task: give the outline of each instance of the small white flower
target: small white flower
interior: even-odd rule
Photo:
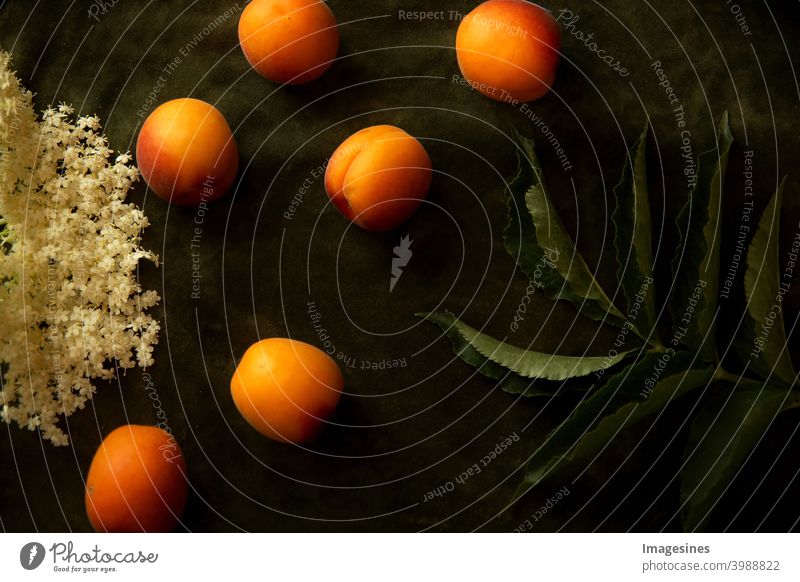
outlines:
[[[96,116],[86,116],[73,120],[73,107],[63,103],[46,109],[37,121],[30,95],[9,68],[10,56],[0,50],[0,147],[3,151],[4,180],[0,180],[0,215],[9,226],[1,238],[12,246],[9,254],[0,253],[0,327],[3,331],[0,356],[5,372],[0,393],[0,420],[41,432],[42,437],[57,446],[68,445],[68,438],[57,424],[59,419],[81,409],[97,390],[91,380],[112,380],[115,375],[114,363],[121,369],[153,365],[152,353],[160,326],[147,311],[161,300],[153,290],[143,291],[134,277],[139,260],[148,260],[158,265],[158,256],[140,247],[140,233],[150,223],[139,209],[123,201],[139,174],[127,152],[114,157]]]

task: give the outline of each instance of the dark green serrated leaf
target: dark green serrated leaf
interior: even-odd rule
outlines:
[[[722,191],[728,158],[733,139],[728,122],[728,115],[726,111],[722,118],[717,139],[717,147],[698,156],[697,180],[677,220],[680,236],[680,243],[672,265],[675,275],[675,304],[672,309],[676,326],[682,327],[683,342],[692,350],[699,352],[702,358],[708,361],[716,361],[715,330],[715,320],[717,308],[719,280],[720,246],[719,211],[722,199]]]
[[[587,459],[598,452],[612,440],[619,430],[636,424],[687,393],[707,384],[713,376],[713,368],[692,368],[694,355],[687,352],[660,352],[650,351],[636,362],[610,378],[608,382],[579,404],[570,416],[550,434],[544,443],[530,458],[526,474],[518,496],[533,487],[559,466],[564,466],[578,459]]]
[[[418,315],[440,326],[451,339],[453,334],[481,357],[504,370],[508,370],[523,378],[557,381],[586,376],[614,365],[623,360],[627,354],[619,354],[612,357],[581,357],[563,356],[522,349],[500,341],[478,331],[462,322],[451,313],[430,313]]]
[[[422,313],[417,313],[416,316],[424,318],[439,325],[453,345],[454,353],[466,363],[476,368],[479,373],[494,380],[498,380],[501,389],[511,394],[533,397],[538,396],[551,396],[553,391],[539,385],[529,379],[524,378],[497,364],[482,355],[466,341],[456,328],[433,319],[436,314]]]
[[[792,283],[791,278],[782,277],[780,271],[779,242],[780,220],[784,179],[764,212],[748,250],[744,280],[745,294],[747,302],[746,314],[739,335],[733,345],[742,360],[751,362],[749,367],[765,378],[773,378],[790,385],[795,382],[795,372],[787,347],[787,338],[782,313],[782,297]]]
[[[686,448],[686,459],[681,471],[681,499],[683,504],[682,519],[686,532],[702,529],[717,501],[778,414],[789,406],[789,389],[748,381],[739,383],[732,392],[728,384],[723,385],[721,389],[711,391],[701,400],[698,411],[694,415]]]
[[[544,183],[542,172],[535,150],[534,142],[530,139],[517,135],[519,171],[507,190],[508,222],[503,234],[505,247],[529,279],[550,299],[564,299],[572,302],[585,317],[623,327],[626,323],[625,318],[617,309],[599,285],[565,229],[551,202]]]
[[[618,265],[618,279],[627,303],[627,316],[632,325],[639,331],[639,335],[652,341],[657,345],[661,344],[655,324],[657,320],[653,274],[651,217],[647,184],[646,151],[649,125],[641,135],[629,152],[620,182],[614,189],[615,199],[615,207],[612,217],[615,227],[615,246]]]

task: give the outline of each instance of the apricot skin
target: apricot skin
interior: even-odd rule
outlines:
[[[336,409],[344,384],[343,376],[338,366],[330,356],[318,348],[300,341],[282,338],[271,338],[254,343],[245,353],[231,380],[231,392],[234,403],[241,414],[250,425],[263,435],[280,442],[291,443],[304,443],[314,439],[324,427],[325,421]]]
[[[85,503],[88,518],[96,532],[169,532],[173,530],[185,508],[188,492],[186,464],[181,450],[174,438],[160,428],[152,426],[126,425],[114,430],[104,439],[94,456],[86,480]]]
[[[196,99],[186,98],[168,101],[152,112],[143,125],[137,140],[136,153],[138,167],[149,187],[161,198],[172,203],[185,206],[195,206],[203,201],[209,202],[223,196],[234,183],[238,170],[238,150],[229,126],[222,114],[214,106]]]
[[[558,67],[561,42],[561,33],[557,20],[544,8],[523,0],[490,0],[478,6],[464,18],[457,31],[456,46],[458,63],[463,75],[476,90],[495,100],[525,102],[537,99],[545,95],[553,85]]]
[[[421,143],[400,128],[387,125],[367,127],[352,135],[339,146],[330,159],[325,176],[326,192],[335,206],[345,217],[364,229],[372,231],[384,231],[394,229],[408,220],[426,197],[432,180],[432,167],[430,158]]]
[[[253,0],[244,10],[239,22],[238,31],[240,45],[250,65],[262,76],[277,83],[300,84],[309,82],[317,78],[329,69],[337,55],[339,44],[339,36],[336,19],[327,5],[319,0]]]

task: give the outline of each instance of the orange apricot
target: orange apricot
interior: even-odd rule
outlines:
[[[313,439],[321,432],[326,420],[336,408],[344,385],[342,373],[333,359],[320,349],[301,341],[282,338],[272,338],[257,342],[246,351],[231,380],[231,393],[235,405],[247,422],[260,433],[277,441],[291,443],[303,443]]]
[[[364,229],[372,231],[386,231],[397,227],[409,219],[426,197],[432,180],[432,167],[430,158],[420,142],[400,128],[388,125],[380,125],[362,129],[345,140],[332,155],[326,170],[325,181],[326,192],[335,206],[345,217]]]
[[[561,32],[557,21],[549,11],[535,4],[522,0],[488,0],[477,7],[464,18],[458,28],[456,40],[457,60],[463,76],[476,90],[495,100],[526,102],[540,98],[548,92],[554,83],[559,61],[559,54],[561,43]]]
[[[318,0],[254,0],[247,5],[240,18],[238,32],[240,45],[250,65],[262,76],[277,83],[300,84],[309,82],[317,78],[330,68],[337,54],[339,45],[339,34],[335,17],[325,2]]]
[[[156,108],[145,121],[138,137],[136,149],[137,165],[148,186],[161,198],[177,205],[194,206],[217,199],[226,193],[234,183],[238,170],[238,150],[227,121],[215,107],[205,102],[190,98],[170,100]]]
[[[169,532],[173,530],[185,507],[187,496],[186,465],[181,449],[172,436],[160,428],[152,426],[126,425],[114,430],[104,439],[94,456],[86,479],[85,504],[88,517],[94,529],[99,532]]]

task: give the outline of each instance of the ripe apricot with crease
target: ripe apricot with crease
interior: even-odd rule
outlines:
[[[428,153],[419,141],[401,129],[390,125],[379,125],[362,129],[345,140],[331,156],[325,175],[325,187],[327,194],[335,206],[346,218],[364,229],[374,231],[386,231],[397,227],[408,220],[426,198],[432,179],[432,165]]]

